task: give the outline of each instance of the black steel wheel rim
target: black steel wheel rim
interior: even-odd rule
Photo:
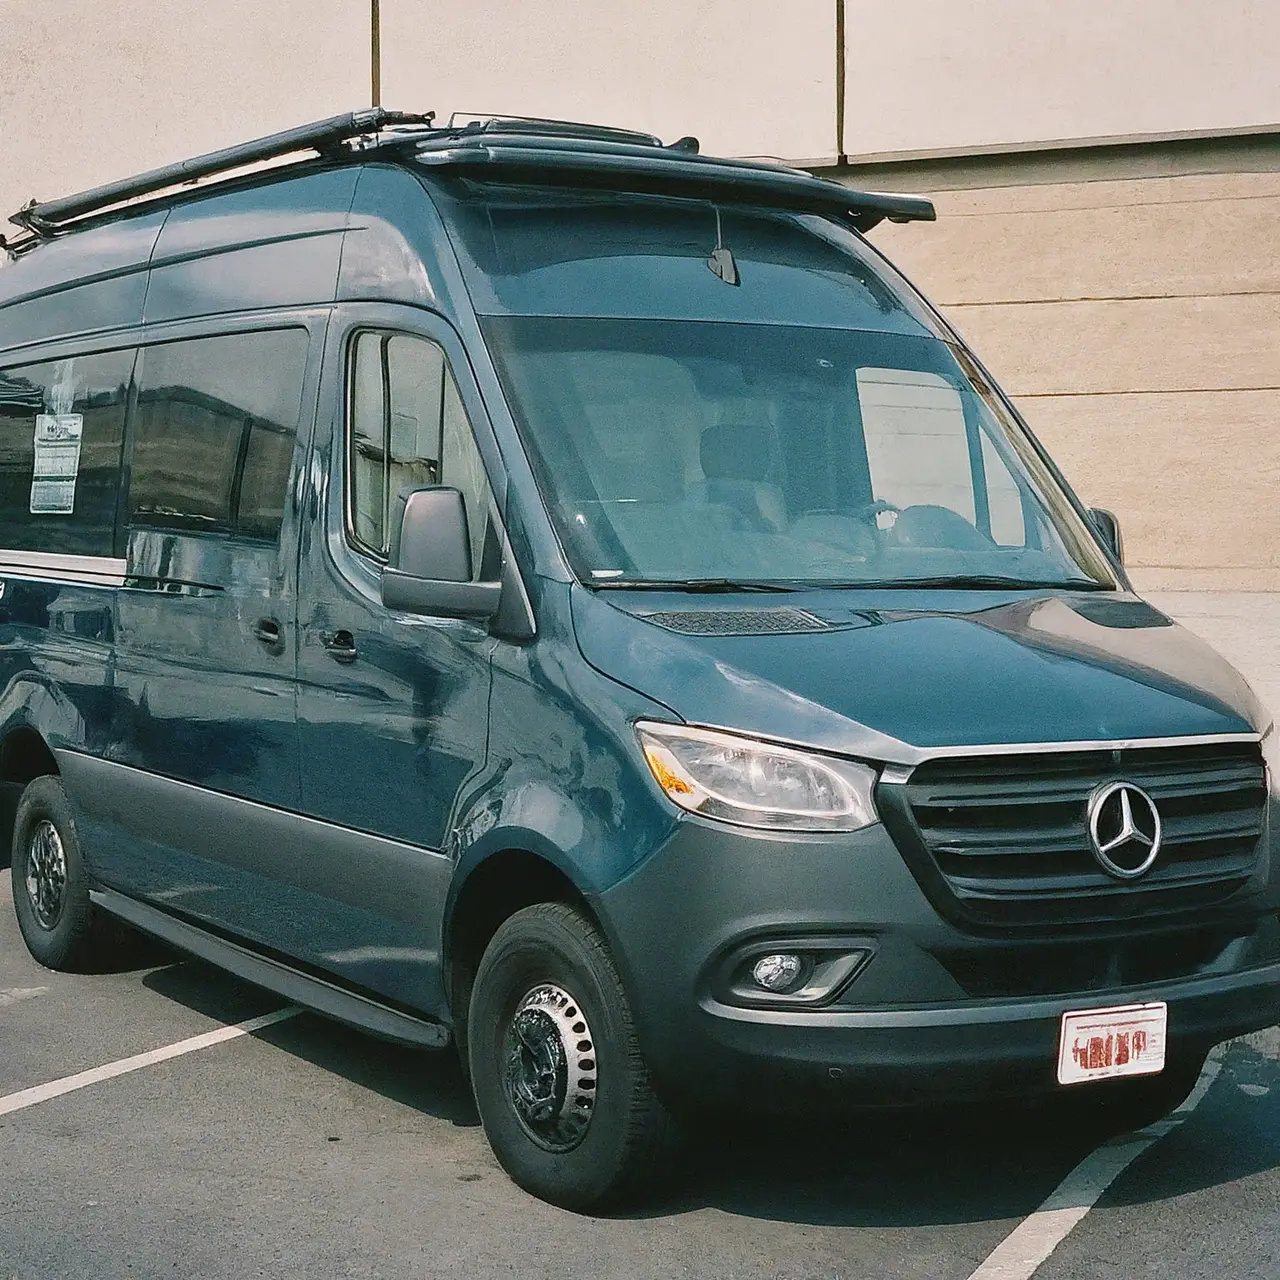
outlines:
[[[65,904],[67,871],[65,850],[56,827],[46,818],[36,824],[27,842],[25,884],[27,896],[38,924],[45,930],[53,930],[61,919]]]

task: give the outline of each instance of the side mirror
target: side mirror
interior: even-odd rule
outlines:
[[[1123,541],[1118,520],[1115,514],[1108,510],[1100,508],[1090,508],[1089,515],[1095,528],[1118,563],[1123,564]]]
[[[389,563],[383,571],[381,589],[383,604],[388,608],[413,613],[471,618],[490,618],[498,611],[502,594],[501,582],[473,582],[470,542],[464,497],[457,488],[425,487],[401,492],[392,509],[392,538]]]

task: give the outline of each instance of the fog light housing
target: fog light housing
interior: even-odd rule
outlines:
[[[873,959],[875,946],[869,939],[858,938],[783,937],[750,941],[724,954],[716,966],[718,972],[710,981],[715,1000],[726,1005],[744,1007],[822,1007],[838,997]]]
[[[788,991],[798,983],[803,974],[805,966],[800,956],[793,953],[772,953],[762,957],[756,961],[751,970],[753,980],[758,986],[767,991],[779,993]]]

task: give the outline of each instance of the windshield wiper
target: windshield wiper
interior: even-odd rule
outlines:
[[[1032,579],[1001,575],[953,575],[932,577],[851,581],[814,584],[837,587],[924,589],[1000,590],[1047,589],[1090,591],[1106,591],[1117,590],[1114,586],[1091,579],[1076,578],[1060,579]]]
[[[647,591],[672,591],[702,594],[759,592],[768,593],[786,593],[798,591],[802,587],[779,581],[763,580],[716,578],[684,579],[635,579],[614,578],[587,584],[593,589],[621,589]]]

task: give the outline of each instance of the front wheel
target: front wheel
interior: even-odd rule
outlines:
[[[597,928],[582,912],[565,903],[543,903],[519,911],[500,926],[484,953],[473,984],[468,1021],[468,1053],[473,1090],[486,1134],[500,1163],[516,1183],[538,1197],[565,1208],[583,1210],[636,1193],[660,1172],[675,1136],[671,1117],[654,1092],[636,1038],[629,1005],[607,944]]]

